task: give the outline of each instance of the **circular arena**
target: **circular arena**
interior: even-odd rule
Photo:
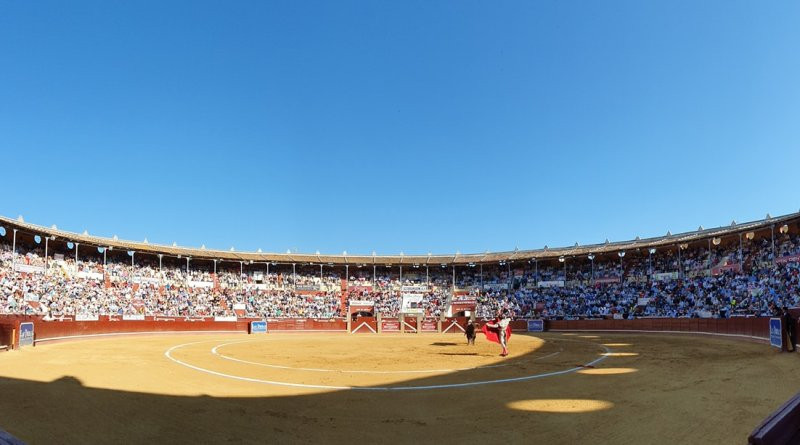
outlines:
[[[762,429],[762,420],[791,422],[791,410],[775,411],[794,395],[792,381],[798,358],[781,352],[795,342],[780,323],[781,308],[798,306],[799,214],[650,239],[576,247],[468,255],[382,256],[357,257],[214,251],[95,237],[30,224],[21,219],[0,219],[0,348],[0,420],[10,443],[105,443],[124,437],[127,442],[218,443],[398,441],[451,443],[475,440],[554,443],[742,443],[755,436],[781,433],[781,426]],[[506,357],[488,334],[502,316],[508,314],[511,333]],[[477,326],[477,341],[471,346],[464,337],[469,325]]]

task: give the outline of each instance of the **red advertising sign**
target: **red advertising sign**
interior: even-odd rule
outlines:
[[[381,332],[400,332],[400,321],[396,319],[381,319]]]
[[[435,319],[426,319],[422,321],[421,326],[421,331],[424,332],[436,332],[438,331],[437,322]]]

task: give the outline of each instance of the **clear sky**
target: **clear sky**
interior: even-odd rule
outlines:
[[[60,1],[0,0],[0,214],[34,223],[103,236],[222,249],[340,253],[463,253],[592,243],[674,233],[797,211],[800,207],[800,2],[792,1],[386,1]]]

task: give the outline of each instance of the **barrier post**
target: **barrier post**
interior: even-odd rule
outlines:
[[[376,319],[377,321],[377,330],[378,334],[381,334],[382,332],[382,322],[381,324],[382,316],[378,311]]]
[[[417,314],[416,319],[417,330],[416,333],[419,334],[422,332],[422,320],[423,318],[421,314]]]

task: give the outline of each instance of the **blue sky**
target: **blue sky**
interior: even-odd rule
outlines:
[[[411,1],[311,2],[141,1],[137,2],[0,0],[0,214],[35,223],[104,236],[223,249],[339,253],[476,252],[590,243],[672,233],[798,211],[800,139],[800,2],[671,1],[557,2]]]

